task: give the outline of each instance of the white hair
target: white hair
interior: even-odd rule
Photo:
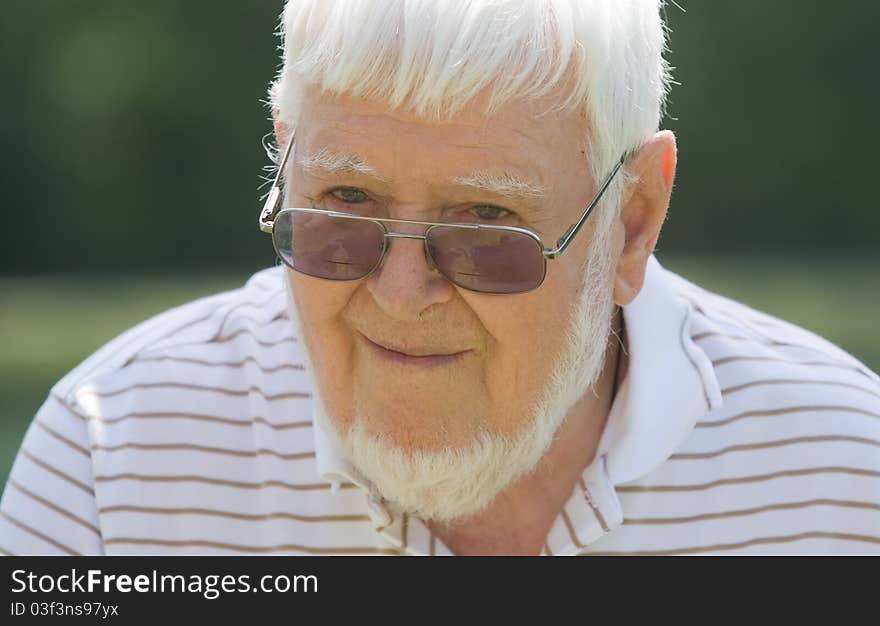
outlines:
[[[487,113],[510,101],[554,96],[560,110],[579,110],[586,121],[584,144],[594,182],[606,176],[624,151],[636,149],[658,129],[670,78],[664,58],[665,30],[661,16],[662,0],[288,0],[282,15],[283,65],[269,95],[279,120],[292,130],[296,129],[304,87],[315,84],[325,91],[385,102],[392,108],[403,107],[426,119],[448,119],[485,90],[488,94]],[[628,179],[624,174],[610,187],[599,211],[613,214],[598,216],[597,233],[604,233],[613,221]]]

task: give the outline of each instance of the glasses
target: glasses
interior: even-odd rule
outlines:
[[[271,189],[260,214],[259,225],[262,232],[271,233],[277,256],[290,268],[312,277],[340,281],[360,280],[372,274],[381,264],[392,238],[423,239],[427,263],[458,287],[487,294],[512,294],[528,292],[539,287],[545,278],[547,260],[556,258],[563,253],[599,202],[629,153],[623,154],[579,219],[557,240],[555,249],[545,246],[537,234],[527,229],[509,226],[469,223],[447,223],[368,217],[314,208],[280,208],[282,195],[279,183],[296,139],[292,138],[285,150]],[[423,234],[406,233],[389,230],[388,224],[412,224],[426,227]]]

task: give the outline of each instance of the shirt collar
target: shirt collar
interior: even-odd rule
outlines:
[[[656,468],[672,454],[702,416],[721,405],[721,393],[710,359],[691,339],[689,331],[693,311],[688,302],[676,294],[669,274],[652,254],[649,260],[642,289],[631,303],[623,307],[628,365],[626,374],[618,390],[600,441],[595,461],[586,469],[584,477],[591,481],[596,467],[602,466],[603,481],[610,481],[608,501],[616,502],[611,486],[635,480]],[[319,477],[335,487],[344,482],[352,482],[368,492],[374,521],[381,527],[395,520],[368,481],[351,465],[329,433],[321,400],[314,396],[314,427],[316,460]]]
[[[709,411],[718,408],[723,400],[710,358],[692,341],[689,330],[693,311],[688,302],[676,294],[669,275],[652,254],[649,260],[643,287],[634,300],[623,309],[628,359],[628,368],[609,415],[597,452],[597,457],[605,456],[608,476],[613,484],[625,483],[645,475],[665,461],[678,447],[697,421]]]

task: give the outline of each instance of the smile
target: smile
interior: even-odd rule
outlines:
[[[471,351],[469,350],[448,354],[430,354],[418,356],[408,354],[384,347],[372,341],[358,332],[358,336],[365,345],[370,353],[383,360],[389,363],[420,367],[436,367],[453,364],[458,362]]]

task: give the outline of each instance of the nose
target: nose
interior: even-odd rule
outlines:
[[[454,295],[454,286],[429,264],[425,249],[424,238],[417,236],[422,234],[424,227],[418,227],[419,233],[409,227],[387,237],[387,247],[385,255],[379,268],[368,278],[366,286],[380,308],[391,318],[400,321],[419,321],[421,314],[433,305],[449,301]]]

